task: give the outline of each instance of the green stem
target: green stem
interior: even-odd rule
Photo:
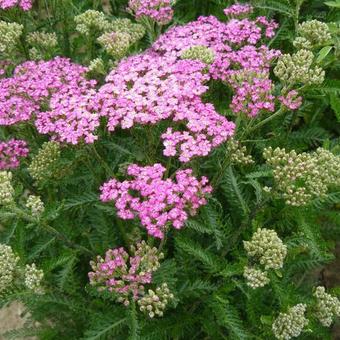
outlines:
[[[110,167],[109,166],[99,154],[94,144],[90,144],[92,145],[90,146],[94,154],[98,161],[102,164],[106,171],[108,175],[111,175],[112,173],[112,171]]]
[[[252,132],[256,130],[269,122],[282,114],[286,111],[286,108],[283,106],[281,106],[279,110],[278,110],[273,114],[265,119],[261,121],[256,125],[252,128],[250,128],[247,132],[247,133]]]

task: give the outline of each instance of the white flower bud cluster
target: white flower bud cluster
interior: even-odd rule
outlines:
[[[339,176],[340,168],[340,157],[335,156],[330,152],[320,147],[316,152],[297,154],[294,150],[287,153],[285,149],[278,148],[274,149],[270,147],[265,149],[263,155],[267,162],[273,169],[273,176],[278,189],[287,204],[294,206],[300,206],[308,204],[310,200],[316,197],[321,197],[326,195],[329,185],[340,185],[340,180]]]
[[[17,262],[18,264],[19,258],[14,253],[11,247],[3,244],[0,244],[0,293],[5,291],[7,289],[12,285],[17,267]]]
[[[267,271],[270,269],[279,269],[283,267],[283,263],[287,253],[287,248],[274,230],[271,230],[263,228],[258,228],[256,232],[253,235],[251,241],[243,241],[245,250],[246,250],[249,257],[253,257],[258,264],[264,267],[264,270],[253,267],[245,266],[243,275],[247,281],[247,285],[254,289],[264,286],[270,282],[270,280],[267,275]]]
[[[8,206],[14,203],[14,190],[11,183],[12,177],[12,173],[10,172],[4,171],[0,171],[0,205]]]
[[[0,55],[3,56],[10,57],[16,49],[17,48],[17,44],[21,35],[22,35],[24,27],[21,25],[16,23],[1,21],[0,19]]]
[[[25,269],[24,278],[24,282],[27,289],[31,290],[35,293],[40,294],[44,291],[43,290],[41,286],[41,280],[42,282],[44,276],[44,272],[36,267],[35,263],[34,263],[30,265],[26,265]]]
[[[52,33],[40,32],[36,31],[28,34],[26,39],[29,45],[33,46],[29,51],[31,59],[36,60],[44,59],[46,57],[50,57],[55,50],[58,45],[57,37],[56,33]]]
[[[133,23],[130,19],[126,18],[117,18],[110,23],[110,31],[116,32],[120,32],[129,34],[130,38],[130,43],[133,44],[142,39],[146,32],[146,31],[143,25],[135,23]]]
[[[37,217],[38,217],[43,213],[45,208],[44,205],[44,204],[39,196],[31,195],[27,198],[26,207],[30,209],[32,216]]]
[[[50,141],[43,144],[37,155],[34,156],[31,163],[28,168],[28,170],[33,179],[34,179],[38,182],[49,178],[53,176],[54,170],[56,163],[60,157],[60,147],[59,143]]]
[[[274,73],[285,85],[306,84],[306,85],[319,84],[323,83],[325,75],[325,72],[318,66],[313,66],[314,58],[314,54],[310,51],[302,49],[293,54],[285,54],[280,56],[277,63],[276,67],[274,69]]]
[[[138,300],[138,304],[141,311],[147,313],[150,318],[157,316],[162,317],[165,309],[167,305],[170,301],[174,299],[174,295],[170,291],[166,283],[163,283],[161,286],[156,288],[156,291],[149,289],[147,294],[145,296]]]
[[[270,280],[267,275],[267,272],[263,271],[262,270],[246,266],[244,269],[243,277],[247,280],[247,285],[252,288],[254,289],[258,288],[263,287],[268,284]]]
[[[304,315],[307,307],[305,304],[299,304],[289,309],[287,313],[280,313],[272,325],[272,329],[274,334],[277,339],[282,340],[287,340],[296,337],[300,335],[304,328],[308,323],[308,321]]]
[[[40,47],[46,49],[50,49],[55,48],[58,44],[57,36],[55,32],[49,33],[35,31],[37,32],[32,32],[28,34],[26,39],[27,41],[30,45]]]
[[[247,150],[245,146],[241,146],[241,144],[236,140],[232,138],[227,142],[227,150],[229,154],[230,159],[233,164],[245,165],[249,165],[254,163],[254,161],[251,155],[246,155]]]
[[[102,35],[97,39],[99,43],[103,46],[107,53],[116,59],[120,59],[127,55],[129,49],[131,45],[131,39],[129,34],[124,32],[109,32]]]
[[[88,73],[99,74],[105,74],[105,66],[103,61],[101,58],[97,58],[90,61],[88,68]]]
[[[199,45],[188,48],[181,53],[181,59],[199,60],[208,65],[213,63],[215,58],[215,55],[213,50],[205,46]]]
[[[263,265],[266,270],[271,269],[279,269],[283,267],[284,260],[287,254],[287,248],[274,230],[263,228],[258,228],[256,232],[253,235],[251,241],[244,241],[244,247],[247,252],[248,256],[253,257],[258,260],[261,265]]]
[[[155,247],[150,247],[144,240],[140,242],[135,246],[131,245],[131,252],[133,256],[140,258],[140,268],[142,272],[139,274],[143,275],[145,273],[151,273],[155,271],[160,267],[160,262],[158,261],[164,259],[164,255],[162,252],[158,252],[158,249]]]
[[[110,22],[106,18],[105,13],[93,10],[88,10],[81,14],[74,17],[74,20],[76,24],[76,30],[82,34],[86,36],[90,36],[91,34],[104,32],[110,29]]]
[[[326,293],[325,288],[321,286],[316,288],[314,295],[317,299],[317,304],[316,308],[317,308],[316,316],[323,326],[328,327],[331,325],[335,316],[340,316],[340,302],[338,298]]]
[[[299,36],[295,39],[293,43],[296,48],[300,48],[309,49],[316,46],[321,46],[327,44],[332,38],[327,24],[316,20],[311,20],[302,23],[298,27],[297,31]]]

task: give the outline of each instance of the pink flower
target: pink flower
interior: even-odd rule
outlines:
[[[171,7],[171,0],[129,0],[129,9],[135,15],[136,19],[139,19],[145,17],[149,18],[161,25],[165,25],[169,23],[172,19],[174,13]]]
[[[12,8],[18,6],[23,10],[26,11],[30,10],[32,7],[33,0],[0,0],[0,8],[3,9],[7,9]]]
[[[6,142],[0,142],[0,170],[13,169],[19,167],[20,163],[20,158],[26,158],[29,152],[26,141],[22,140],[11,139]]]
[[[178,170],[175,175],[175,181],[168,179],[162,179],[166,169],[160,164],[143,167],[133,164],[128,167],[128,174],[134,179],[121,182],[113,179],[106,183],[100,188],[101,192],[100,198],[103,202],[114,201],[118,216],[123,219],[131,219],[138,217],[143,225],[151,236],[163,239],[165,227],[171,225],[177,229],[181,229],[190,215],[195,215],[199,207],[206,204],[206,195],[212,192],[212,188],[208,184],[207,178],[203,177],[199,180],[193,176],[191,169],[182,170]]]
[[[297,110],[302,104],[302,97],[297,94],[299,93],[295,90],[290,90],[286,96],[281,96],[278,98],[281,103],[286,107],[291,110]]]
[[[253,9],[253,8],[251,5],[247,4],[241,4],[237,3],[225,9],[224,10],[225,15],[229,16],[240,16],[240,15],[252,13]]]

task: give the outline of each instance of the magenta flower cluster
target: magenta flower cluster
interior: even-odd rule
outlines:
[[[0,142],[0,170],[14,169],[20,166],[20,159],[28,156],[29,150],[26,141],[22,140],[11,139],[7,141]]]
[[[205,46],[213,50],[215,55],[215,60],[209,67],[209,75],[216,80],[222,80],[232,88],[234,92],[231,108],[236,114],[243,113],[253,117],[263,111],[274,111],[274,98],[271,94],[272,88],[272,83],[269,77],[270,64],[273,59],[280,55],[279,51],[270,49],[261,42],[261,38],[272,38],[278,25],[273,21],[269,21],[264,17],[258,17],[254,20],[246,19],[233,19],[225,23],[220,22],[215,16],[197,18],[198,20],[183,26],[175,26],[162,35],[152,46],[153,50],[164,56],[179,57],[184,50],[197,45]],[[258,80],[250,77],[253,73],[261,74]],[[235,83],[235,78],[243,81]]]
[[[0,0],[0,8],[5,10],[11,8],[19,6],[22,10],[27,11],[31,9],[32,8],[33,0]]]
[[[234,124],[216,112],[212,104],[204,104],[200,97],[208,88],[205,84],[209,79],[209,75],[204,72],[206,65],[200,61],[186,60],[179,60],[173,57],[163,57],[149,51],[143,54],[131,57],[122,61],[108,76],[105,85],[99,90],[97,98],[101,115],[108,118],[108,128],[111,132],[119,125],[124,129],[130,128],[136,124],[155,124],[162,120],[168,119],[172,121],[173,127],[169,128],[162,136],[164,147],[165,145],[164,155],[171,156],[180,155],[179,159],[183,162],[188,162],[193,156],[206,156],[212,149],[225,141],[234,132]],[[181,126],[185,126],[186,131],[174,131]]]
[[[224,10],[225,15],[230,16],[238,16],[252,13],[253,12],[253,8],[251,5],[247,4],[241,4],[237,3],[225,9]]]
[[[152,283],[152,274],[159,268],[160,264],[159,260],[164,257],[163,253],[158,252],[157,248],[151,248],[144,240],[131,247],[131,256],[126,252],[124,248],[111,249],[107,251],[104,258],[97,256],[96,261],[91,261],[90,264],[93,271],[88,273],[90,284],[98,289],[98,291],[108,291],[117,295],[118,301],[128,305],[130,296],[136,301],[145,294],[145,289],[144,285]]]
[[[166,25],[172,20],[173,16],[173,10],[171,7],[171,0],[129,0],[129,10],[133,12],[137,20],[144,17],[151,19],[160,25]]]
[[[193,176],[191,169],[179,170],[175,173],[175,181],[169,178],[164,180],[162,178],[166,170],[161,164],[155,164],[152,166],[141,167],[137,165],[129,165],[127,173],[134,179],[120,182],[115,179],[111,179],[101,187],[101,194],[100,199],[104,202],[115,201],[115,206],[118,211],[118,216],[123,219],[133,219],[137,216],[140,220],[142,225],[146,228],[149,235],[159,238],[163,238],[165,229],[168,225],[178,229],[182,228],[189,215],[195,215],[198,208],[207,203],[206,198],[207,194],[211,193],[212,189],[208,184],[208,180],[205,176],[199,180]]]
[[[96,113],[95,88],[96,82],[85,78],[86,67],[72,63],[69,59],[57,57],[49,61],[29,61],[20,65],[15,69],[13,77],[0,79],[0,125],[11,125],[33,119],[39,132],[45,134],[49,134],[58,141],[76,144],[83,140],[89,144],[97,138],[94,134],[96,128],[99,124],[99,117]]]
[[[290,90],[285,96],[281,96],[278,98],[281,103],[287,108],[291,110],[297,110],[302,104],[302,98],[298,93],[296,90]]]

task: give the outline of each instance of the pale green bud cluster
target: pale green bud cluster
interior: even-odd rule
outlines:
[[[149,289],[147,294],[142,298],[138,300],[138,304],[141,311],[148,314],[149,317],[152,318],[156,316],[162,317],[165,309],[166,309],[167,305],[170,301],[174,299],[174,295],[170,291],[166,283],[163,283],[161,286],[156,288],[156,291]]]
[[[76,30],[85,36],[89,36],[95,33],[100,33],[109,30],[110,26],[110,22],[106,18],[105,13],[94,10],[88,10],[81,14],[74,17],[74,20],[76,24]]]
[[[53,176],[56,164],[60,157],[60,147],[59,143],[50,141],[51,142],[45,142],[42,146],[37,155],[34,156],[31,163],[28,168],[28,170],[33,179],[34,179],[38,182],[49,178]]]
[[[267,275],[267,272],[263,271],[262,270],[246,266],[244,269],[243,277],[247,280],[247,285],[252,288],[254,289],[258,288],[263,287],[268,284],[270,280]]]
[[[128,33],[120,32],[109,32],[102,35],[97,39],[99,43],[103,46],[107,53],[116,59],[120,59],[127,55],[129,49],[131,45],[130,35]]]
[[[12,173],[10,172],[4,171],[0,171],[0,205],[6,206],[10,205],[14,203],[14,190],[11,183],[12,177]]]
[[[317,299],[317,303],[316,310],[317,308],[316,316],[323,326],[328,327],[331,325],[335,316],[340,316],[340,303],[339,299],[327,293],[326,292],[324,287],[320,286],[316,288],[314,295]]]
[[[199,45],[188,48],[181,53],[181,59],[199,60],[208,65],[213,63],[215,58],[215,55],[213,50],[205,46]]]
[[[101,58],[97,58],[90,61],[88,68],[88,73],[99,74],[105,74],[105,66],[103,61]]]
[[[274,69],[274,73],[285,85],[305,84],[307,85],[320,84],[324,81],[325,73],[319,66],[313,66],[314,58],[314,54],[310,51],[302,49],[293,54],[285,54],[280,56],[277,63],[276,67]]]
[[[158,252],[158,249],[155,247],[150,247],[144,240],[140,242],[135,246],[133,244],[130,248],[131,252],[132,255],[140,258],[140,271],[141,269],[140,275],[144,275],[146,273],[151,273],[155,271],[160,267],[160,262],[158,261],[164,259],[164,255],[162,252]]]
[[[143,25],[135,23],[133,23],[130,19],[126,18],[120,18],[113,20],[110,24],[110,31],[116,32],[120,32],[129,34],[130,38],[130,43],[133,44],[142,39],[146,32],[146,31]]]
[[[317,197],[326,196],[329,186],[333,185],[337,186],[340,185],[340,180],[339,176],[340,170],[340,157],[334,155],[330,152],[322,148],[318,148],[316,152],[297,154],[294,150],[287,153],[285,149],[277,148],[274,151],[271,147],[264,150],[263,155],[267,162],[273,169],[273,175],[278,190],[282,195],[287,204],[294,206],[300,206],[308,204],[311,200]]]
[[[26,39],[29,45],[33,46],[29,51],[31,59],[36,60],[44,59],[45,55],[50,56],[50,53],[54,51],[58,45],[57,37],[56,33],[36,32],[32,32],[27,35],[27,39]]]
[[[279,269],[283,267],[284,260],[287,254],[287,248],[274,230],[263,228],[258,228],[256,232],[253,235],[251,241],[244,241],[244,247],[247,252],[248,256],[253,257],[258,260],[261,265],[263,265],[266,270],[271,269]]]
[[[307,307],[305,304],[299,304],[289,309],[287,313],[280,313],[272,325],[272,329],[274,334],[277,339],[282,340],[287,340],[296,337],[300,335],[304,328],[308,323],[308,321],[304,315]]]
[[[20,37],[22,34],[24,29],[23,25],[12,22],[8,22],[2,21],[0,19],[0,56],[4,56],[8,57],[12,55],[16,50],[17,48],[17,44],[19,41]]]
[[[27,198],[26,207],[30,209],[32,216],[37,217],[38,217],[43,213],[45,208],[44,205],[44,204],[39,196],[31,195]]]
[[[297,30],[299,37],[296,38],[293,43],[295,47],[309,49],[315,46],[321,46],[327,44],[332,38],[327,24],[316,20],[311,20],[302,23],[298,26],[298,30]]]
[[[26,38],[28,43],[33,46],[37,46],[42,48],[47,49],[55,48],[58,44],[57,36],[55,32],[51,33],[41,32],[36,31],[36,32],[29,33]]]
[[[14,253],[11,247],[3,244],[0,244],[0,293],[8,289],[12,284],[14,280],[15,273],[19,259]]]
[[[232,138],[228,141],[227,145],[227,149],[229,156],[230,159],[233,164],[243,165],[247,165],[255,163],[251,155],[247,155],[246,153],[247,151],[246,147],[241,145],[240,142]]]
[[[41,294],[43,291],[41,284],[42,279],[43,281],[44,274],[43,270],[37,269],[35,263],[34,263],[30,265],[26,265],[24,275],[24,281],[26,288],[33,291],[34,293]]]

